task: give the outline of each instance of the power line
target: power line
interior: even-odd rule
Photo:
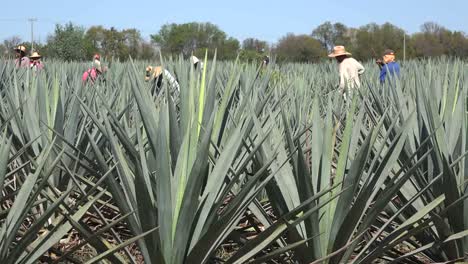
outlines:
[[[13,18],[0,18],[0,22],[18,22],[25,21],[25,19]]]
[[[41,17],[39,18],[34,18],[37,19],[36,22],[41,23],[60,24],[64,24],[72,21],[61,20],[57,20],[45,18],[41,18]],[[0,23],[3,22],[7,23],[10,22],[21,22],[28,21],[31,19],[29,18],[0,18]]]

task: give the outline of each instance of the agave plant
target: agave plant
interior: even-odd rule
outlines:
[[[284,219],[285,223],[277,224],[275,231],[250,241],[228,263],[241,263],[258,252],[267,245],[266,240],[272,243],[286,230],[291,244],[300,263],[312,262],[347,263],[369,263],[379,258],[397,262],[433,262],[463,259],[467,247],[462,237],[466,236],[466,217],[463,212],[466,183],[464,172],[464,159],[466,148],[463,138],[466,119],[465,100],[466,94],[461,85],[464,66],[459,62],[454,62],[453,69],[447,68],[446,75],[438,78],[432,86],[434,97],[428,97],[425,83],[412,85],[413,79],[396,80],[384,87],[377,87],[371,83],[360,99],[364,106],[357,111],[355,98],[344,119],[339,116],[340,111],[333,111],[333,107],[341,104],[337,95],[334,103],[328,97],[328,105],[316,99],[303,119],[311,118],[311,122],[297,122],[302,112],[293,109],[304,109],[304,102],[297,98],[289,103],[292,114],[282,114],[285,134],[278,134],[280,141],[283,137],[285,155],[299,150],[292,157],[290,166],[271,188],[269,199],[276,204],[278,215],[292,211],[295,206],[339,183],[329,194],[316,201],[312,207],[320,209],[299,222]],[[342,191],[339,198],[329,202],[326,198]],[[446,96],[436,90],[439,84],[444,87]],[[439,69],[428,67],[427,71],[433,73]],[[451,112],[447,113],[443,106],[448,106]],[[265,261],[264,256],[253,262]],[[280,249],[270,255],[284,251]],[[344,129],[339,128],[345,122]],[[332,115],[336,115],[334,123]],[[326,110],[321,112],[320,107]]]
[[[87,66],[77,63],[52,62],[45,72],[37,73],[16,70],[7,62],[0,63],[0,129],[0,184],[3,196],[0,223],[2,238],[0,245],[2,263],[32,263],[40,259],[50,262],[173,263],[263,263],[274,260],[293,263],[370,263],[376,260],[410,263],[440,262],[461,259],[467,251],[466,180],[465,170],[466,138],[466,64],[456,60],[428,60],[425,67],[411,61],[406,74],[381,86],[369,76],[353,99],[346,102],[334,88],[335,82],[332,64],[308,65],[290,64],[259,69],[254,65],[205,59],[203,72],[197,71],[182,58],[165,60],[161,59],[165,68],[176,75],[181,88],[180,94],[172,94],[167,84],[163,85],[162,92],[156,95],[150,93],[151,84],[142,81],[145,62],[113,63],[104,81],[91,86],[82,85],[79,75]],[[94,251],[82,260],[75,257],[85,246]],[[222,248],[228,248],[225,256],[219,256]]]

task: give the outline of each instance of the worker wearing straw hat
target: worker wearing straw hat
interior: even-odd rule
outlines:
[[[190,58],[190,60],[195,69],[198,69],[203,70],[203,62],[200,61],[197,57],[192,55]]]
[[[26,68],[30,66],[30,61],[28,57],[26,55],[26,47],[22,45],[21,45],[14,48],[16,58],[15,61],[15,66],[18,68]]]
[[[265,55],[263,59],[262,64],[263,67],[267,67],[269,65],[270,61],[270,57],[267,55]]]
[[[394,51],[390,49],[386,49],[383,54],[382,59],[377,61],[381,70],[379,78],[381,83],[383,84],[388,77],[399,77],[400,75],[400,66],[395,60],[395,53]]]
[[[83,83],[87,83],[94,84],[98,78],[99,77],[108,70],[107,69],[107,68],[101,66],[100,57],[98,54],[93,57],[93,62],[92,67],[83,73],[82,77],[82,81]],[[103,81],[105,81],[104,78]]]
[[[96,53],[93,57],[93,61],[92,66],[94,68],[101,73],[102,73],[101,62],[100,60],[101,58],[100,54]]]
[[[171,91],[171,93],[177,93],[177,95],[180,91],[180,87],[179,84],[176,79],[168,70],[164,69],[160,66],[147,66],[145,70],[145,80],[146,82],[150,81],[154,81],[154,86],[152,88],[152,93],[159,93],[160,90],[162,86],[163,79],[165,79],[169,85],[169,87]]]
[[[361,84],[359,76],[364,73],[365,69],[358,61],[351,57],[352,54],[346,51],[344,46],[335,46],[332,53],[327,56],[336,59],[339,65],[339,71],[340,81],[339,88],[343,93],[345,97],[350,96],[351,98],[351,93],[354,88],[359,88]]]
[[[43,57],[37,52],[33,52],[33,54],[29,57],[30,59],[30,66],[32,70],[37,71],[41,70],[44,68],[44,64],[40,59]]]

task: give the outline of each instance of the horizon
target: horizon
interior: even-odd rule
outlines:
[[[310,35],[314,28],[327,21],[344,23],[347,27],[358,28],[370,23],[383,24],[387,22],[405,30],[409,34],[419,32],[421,25],[426,22],[434,22],[453,31],[468,32],[468,23],[462,23],[463,12],[468,8],[468,1],[458,0],[451,0],[452,5],[446,5],[446,2],[426,4],[422,0],[411,1],[395,0],[392,5],[405,7],[405,9],[397,8],[397,10],[383,9],[387,12],[382,12],[380,7],[370,0],[362,0],[351,3],[314,3],[303,0],[297,1],[288,6],[283,6],[279,3],[270,3],[263,1],[250,3],[244,0],[240,0],[235,3],[228,3],[221,6],[213,0],[207,0],[195,3],[182,1],[174,1],[170,3],[157,3],[161,7],[154,10],[179,10],[175,13],[164,12],[158,17],[152,18],[157,12],[146,6],[156,6],[147,0],[136,6],[130,2],[118,1],[109,6],[103,2],[97,2],[92,5],[72,2],[65,5],[57,1],[50,1],[34,8],[38,11],[32,15],[25,17],[23,11],[20,17],[12,15],[0,18],[0,39],[4,40],[17,35],[24,41],[31,41],[30,24],[27,17],[38,19],[34,24],[34,42],[44,43],[49,35],[53,34],[56,24],[64,24],[69,22],[87,28],[100,25],[106,28],[114,27],[118,30],[132,28],[139,30],[143,39],[150,40],[150,34],[156,34],[162,25],[170,23],[208,22],[216,25],[228,35],[242,41],[248,38],[255,38],[266,41],[271,44],[275,43],[282,37],[289,33]],[[5,2],[6,14],[14,14],[17,8],[13,2]],[[31,6],[32,1],[26,1],[25,6]],[[457,4],[457,9],[446,8]],[[242,18],[236,15],[242,11]],[[139,15],[126,17],[126,14]],[[313,12],[317,9],[323,11]],[[79,13],[73,11],[83,10]]]

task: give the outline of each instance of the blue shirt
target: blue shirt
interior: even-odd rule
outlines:
[[[399,77],[400,75],[400,65],[396,62],[391,62],[384,65],[383,66],[380,73],[380,83],[384,83],[386,78],[388,72],[390,75],[391,76],[395,76]]]

